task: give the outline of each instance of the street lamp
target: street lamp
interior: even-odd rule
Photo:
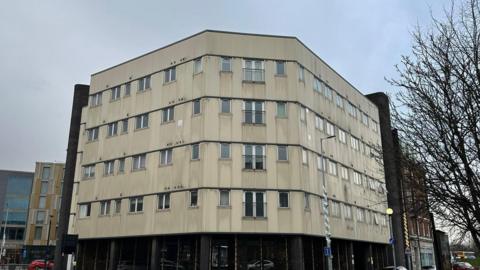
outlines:
[[[0,264],[2,260],[3,255],[4,256],[6,256],[5,241],[6,243],[6,231],[8,220],[9,211],[8,204],[6,204],[6,219],[4,221],[4,227],[2,240],[2,244],[0,250]]]
[[[387,216],[388,214],[389,219],[390,237],[390,243],[392,247],[392,253],[393,257],[394,269],[397,269],[395,254],[394,236],[393,234],[392,225],[392,219],[393,209],[391,208],[387,208],[386,211]]]
[[[320,148],[321,162],[322,170],[323,194],[323,213],[325,230],[326,246],[326,250],[324,254],[327,258],[327,270],[333,270],[332,254],[331,247],[330,229],[329,218],[329,211],[328,207],[329,205],[328,201],[325,174],[326,167],[324,162],[323,147],[323,141],[329,139],[336,137],[333,135],[324,138],[320,138]]]

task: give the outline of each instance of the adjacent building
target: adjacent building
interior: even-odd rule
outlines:
[[[55,246],[56,242],[56,234],[58,223],[59,212],[62,195],[64,169],[65,165],[63,163],[41,162],[36,162],[29,207],[29,216],[27,228],[25,236],[25,242],[26,256],[29,261],[36,259],[45,258],[47,253],[46,246]],[[53,254],[53,247],[49,253]]]
[[[379,269],[388,264],[386,250],[390,233],[385,214],[386,204],[386,189],[383,165],[376,157],[382,147],[378,108],[295,37],[205,31],[92,75],[89,102],[82,112],[69,226],[69,233],[79,235],[79,248],[76,255],[77,269],[325,269],[324,247],[327,231],[331,232],[334,269]],[[328,208],[324,203],[326,186]]]
[[[23,262],[23,245],[25,238],[26,227],[28,218],[28,210],[33,177],[34,174],[31,172],[0,170],[0,215],[1,219],[0,238],[0,247],[1,249],[2,239],[5,231],[6,240],[4,248],[5,252],[5,256],[0,256],[1,258],[0,264],[3,263],[19,263]]]

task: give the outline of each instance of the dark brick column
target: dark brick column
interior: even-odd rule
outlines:
[[[55,250],[55,256],[54,269],[59,270],[66,269],[67,258],[66,254],[62,254],[61,249],[64,238],[68,231],[68,226],[70,214],[70,208],[75,171],[78,144],[82,109],[83,107],[88,105],[89,86],[77,84],[74,88],[73,102],[71,116],[67,153],[64,176],[59,222],[56,239],[57,239]]]
[[[209,262],[210,256],[210,247],[211,237],[207,235],[201,235],[200,240],[200,261],[199,259],[200,270],[209,270],[210,268]]]
[[[108,270],[117,270],[119,251],[119,244],[117,240],[113,239],[112,239],[110,243],[109,257],[108,264]]]
[[[405,251],[402,221],[403,206],[401,198],[401,187],[400,178],[398,174],[399,170],[398,165],[398,158],[396,154],[394,140],[392,134],[389,105],[389,100],[387,95],[381,92],[367,95],[365,96],[369,99],[378,107],[379,113],[379,123],[381,135],[384,168],[387,191],[388,191],[388,206],[393,209],[392,221],[393,233],[395,241],[395,255],[397,266],[406,266],[404,253]]]
[[[288,245],[288,257],[289,265],[289,269],[301,270],[305,270],[304,263],[304,254],[302,237],[300,236],[294,236],[296,237],[289,238]]]
[[[151,249],[150,268],[148,269],[158,269],[160,264],[159,265],[160,251],[159,244],[159,240],[157,237],[153,237],[151,241]]]

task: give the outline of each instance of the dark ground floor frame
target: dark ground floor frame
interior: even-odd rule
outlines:
[[[229,234],[195,234],[193,235],[179,235],[100,239],[80,240],[76,254],[77,270],[168,270],[172,269],[181,270],[269,270],[274,269],[287,270],[295,270],[326,269],[326,261],[324,256],[325,238],[301,235]],[[389,265],[387,253],[387,245],[383,244],[336,239],[332,239],[333,266],[334,270],[377,270]]]

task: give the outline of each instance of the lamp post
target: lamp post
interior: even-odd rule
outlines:
[[[395,254],[394,236],[393,234],[392,225],[392,219],[393,209],[391,208],[387,208],[386,211],[386,213],[389,217],[390,238],[390,243],[392,247],[392,252],[394,267],[395,270],[397,269]]]
[[[49,215],[49,224],[47,230],[47,241],[45,253],[45,262],[44,269],[47,270],[48,268],[48,260],[50,252],[49,251],[50,232],[50,231],[52,216],[53,215]]]
[[[320,138],[320,148],[321,162],[322,170],[323,194],[323,213],[325,230],[326,246],[327,251],[324,252],[327,259],[327,270],[333,270],[332,256],[331,245],[330,231],[329,216],[329,211],[328,206],[329,206],[327,194],[327,189],[325,175],[326,166],[323,166],[327,163],[324,163],[323,146],[323,141],[329,139],[336,137],[334,136],[329,136],[325,138]]]
[[[6,229],[8,221],[9,211],[8,204],[6,204],[6,218],[4,222],[4,227],[2,240],[2,244],[0,250],[0,264],[2,260],[3,255],[4,256],[6,256],[5,241],[6,243]]]

